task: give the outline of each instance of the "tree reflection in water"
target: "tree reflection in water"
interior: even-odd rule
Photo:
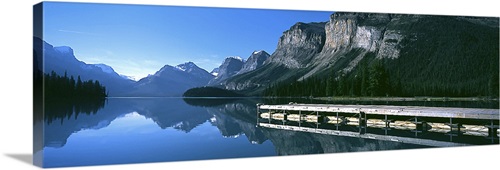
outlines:
[[[89,115],[96,114],[98,110],[104,107],[106,101],[105,97],[100,99],[88,100],[78,100],[54,99],[50,99],[46,100],[45,105],[45,111],[44,120],[49,124],[58,119],[60,119],[61,125],[65,119],[71,119],[74,114],[74,119],[77,119],[79,114],[83,113]]]

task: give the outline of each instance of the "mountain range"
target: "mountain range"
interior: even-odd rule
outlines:
[[[317,90],[324,91],[324,86],[331,87],[335,84],[349,87],[335,89],[342,91],[355,91],[346,95],[356,95],[357,86],[363,86],[362,79],[364,75],[369,82],[370,75],[362,74],[366,69],[369,74],[370,67],[379,63],[387,76],[387,90],[400,91],[397,95],[448,95],[452,94],[458,96],[498,96],[499,44],[499,19],[492,17],[472,17],[396,14],[356,13],[340,12],[332,14],[329,21],[316,23],[297,23],[284,32],[278,41],[277,49],[261,66],[254,71],[234,76],[219,83],[220,87],[230,90],[235,90],[251,95],[260,95],[272,84],[277,88],[270,90],[290,89],[285,95],[301,90],[293,83],[308,81],[311,91]]]
[[[34,59],[35,69],[40,68],[42,72],[48,74],[53,71],[59,75],[73,76],[76,80],[78,76],[83,80],[97,80],[109,89],[108,95],[114,97],[132,97],[137,96],[150,97],[181,96],[187,90],[191,88],[206,86],[210,84],[215,84],[235,75],[251,71],[261,66],[264,61],[269,57],[268,53],[262,50],[253,52],[247,61],[235,56],[227,57],[220,67],[216,68],[210,73],[194,64],[193,62],[188,62],[174,66],[166,65],[153,74],[136,81],[131,80],[128,76],[118,74],[112,67],[105,64],[88,64],[78,60],[75,56],[72,48],[67,46],[55,47],[39,38],[34,37]]]
[[[420,88],[424,91],[449,88],[458,91],[471,91],[470,94],[484,95],[496,87],[498,94],[499,18],[475,17],[360,13],[336,12],[325,22],[306,23],[298,22],[285,31],[278,40],[277,48],[271,55],[264,51],[255,51],[245,60],[237,56],[227,57],[220,66],[209,72],[189,62],[174,66],[166,65],[155,73],[135,82],[117,73],[110,67],[104,64],[87,64],[76,59],[70,47],[54,47],[38,38],[34,38],[34,64],[39,65],[45,63],[43,72],[48,73],[54,70],[58,75],[79,76],[84,80],[92,79],[98,80],[109,89],[109,96],[180,96],[187,90],[195,87],[212,86],[235,91],[249,95],[261,95],[271,85],[299,82],[314,78],[319,79],[345,80],[354,84],[361,82],[362,72],[375,63],[381,63],[388,74],[388,84],[397,84],[401,89]]]
[[[130,89],[134,85],[134,81],[123,77],[114,71],[111,67],[104,64],[88,64],[78,60],[75,56],[72,48],[65,46],[55,47],[39,38],[34,37],[33,41],[34,45],[34,59],[37,66],[34,68],[41,69],[42,72],[47,74],[53,71],[59,75],[67,75],[68,77],[73,76],[75,80],[80,77],[82,81],[91,80],[97,80],[108,89],[108,95],[114,96],[122,94]]]
[[[249,72],[261,67],[263,64],[270,56],[268,53],[262,50],[258,50],[260,51],[255,51],[250,55],[246,61],[239,57],[235,56],[227,57],[224,61],[219,67],[214,69],[213,74],[216,70],[216,76],[207,84],[210,86],[218,86],[227,79],[232,77],[238,75]]]
[[[193,62],[188,62],[174,66],[166,65],[153,74],[136,81],[131,80],[128,76],[118,74],[112,67],[105,64],[88,64],[78,60],[75,56],[72,48],[66,46],[56,47],[36,37],[34,39],[34,62],[37,66],[34,68],[44,68],[43,72],[47,74],[53,71],[59,75],[73,76],[76,80],[78,76],[83,80],[97,80],[110,90],[108,95],[114,97],[132,97],[136,96],[149,97],[180,96],[188,89],[210,85],[215,85],[219,82],[236,75],[252,71],[260,67],[269,56],[268,52],[262,51],[254,51],[246,61],[240,57],[232,56],[226,58],[220,67],[216,68],[210,73],[194,64]]]
[[[205,70],[200,68],[192,62],[189,62],[175,66],[166,65],[154,74],[141,79],[135,83],[134,87],[130,92],[125,94],[127,96],[153,96],[157,97],[164,96],[180,96],[188,89],[201,86],[205,86],[214,76]]]

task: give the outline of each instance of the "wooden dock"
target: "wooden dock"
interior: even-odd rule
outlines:
[[[499,109],[467,108],[435,107],[405,106],[369,105],[345,105],[323,104],[302,104],[290,103],[292,104],[272,105],[257,104],[257,124],[265,122],[259,122],[260,118],[267,119],[267,123],[271,124],[272,120],[279,120],[283,122],[291,121],[298,122],[299,127],[302,122],[316,123],[317,128],[319,124],[326,123],[336,124],[337,126],[347,125],[356,126],[362,129],[369,127],[374,127],[386,129],[409,129],[416,132],[431,131],[440,131],[446,133],[460,134],[467,133],[475,134],[488,137],[494,139],[498,139],[499,119],[500,118]]]
[[[435,107],[404,106],[371,105],[344,105],[322,104],[288,104],[286,105],[258,105],[258,109],[264,110],[299,111],[319,112],[344,113],[363,113],[371,115],[382,115],[405,116],[427,117],[450,118],[477,119],[486,120],[499,120],[500,115],[499,113],[499,109],[468,108]]]

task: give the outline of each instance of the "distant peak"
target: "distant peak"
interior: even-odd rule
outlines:
[[[176,65],[179,67],[193,67],[197,65],[190,61],[188,62],[186,62],[182,64]]]
[[[264,50],[257,50],[259,51],[255,51],[251,54],[256,55],[269,55],[269,53],[268,53]]]
[[[234,59],[239,60],[243,62],[243,59],[239,56],[230,56],[226,58],[229,59]]]
[[[192,62],[188,61],[190,62],[188,62],[181,64],[180,64],[174,67],[182,71],[184,71],[194,68],[198,68],[198,66]]]
[[[259,51],[254,51],[253,54],[255,55],[263,52],[263,50],[257,50]]]
[[[61,46],[57,47],[54,47],[54,49],[61,53],[71,53],[71,54],[73,53],[73,49],[71,47],[67,46]]]
[[[193,62],[189,61],[182,64],[186,65],[195,65]]]
[[[173,66],[166,64],[168,65],[164,65],[158,72],[161,72],[165,70],[173,68]]]
[[[187,70],[185,66],[181,65],[177,65],[179,66],[175,66],[175,68],[182,71],[186,71]]]

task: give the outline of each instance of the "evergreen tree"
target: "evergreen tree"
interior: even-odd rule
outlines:
[[[368,84],[368,70],[366,64],[362,64],[360,70],[361,68],[361,80],[360,95],[363,96],[367,96],[368,94],[368,90],[367,90],[369,85]]]
[[[346,78],[344,74],[342,74],[338,79],[337,94],[340,96],[344,96],[346,95],[347,83]]]
[[[369,73],[369,83],[368,90],[370,95],[373,96],[385,96],[389,90],[388,88],[389,88],[388,76],[384,67],[383,63],[379,60],[379,61],[374,62],[370,68]]]
[[[498,97],[499,95],[499,75],[498,71],[494,71],[491,75],[489,79],[489,83],[488,84],[489,88],[488,89],[489,96]]]

